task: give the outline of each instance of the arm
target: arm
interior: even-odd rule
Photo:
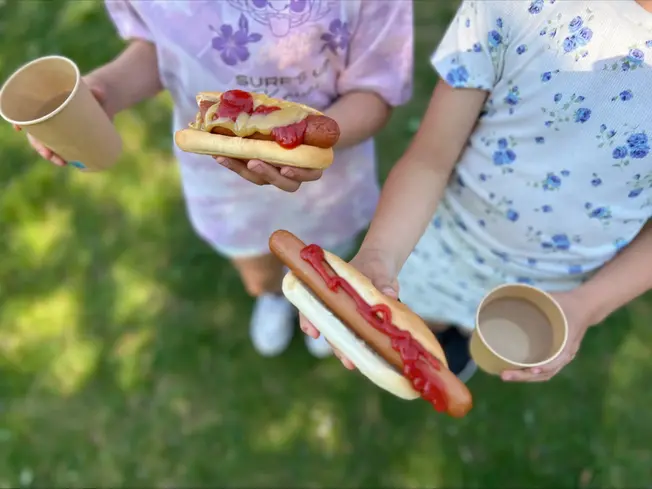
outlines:
[[[156,49],[153,43],[138,39],[132,41],[121,54],[112,61],[89,73],[85,78],[90,86],[97,85],[102,86],[106,94],[107,111],[113,114],[128,108],[146,99],[153,97],[163,89],[159,74]]]
[[[335,147],[340,149],[354,146],[372,137],[385,126],[391,115],[392,109],[380,96],[372,92],[358,91],[353,91],[345,94],[326,110],[324,114],[335,120],[340,128],[340,138]]]
[[[600,269],[593,277],[574,291],[580,303],[584,304],[591,325],[602,322],[607,316],[652,288],[652,221],[648,221],[636,238],[614,258]]]
[[[487,92],[475,89],[456,89],[440,80],[433,93],[426,114],[419,130],[404,155],[392,170],[384,186],[376,212],[361,248],[380,252],[389,257],[396,270],[400,269],[425,230],[434,213],[447,185],[451,173],[477,121],[487,96]]]

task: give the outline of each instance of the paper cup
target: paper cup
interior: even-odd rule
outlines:
[[[476,315],[476,327],[473,332],[470,344],[471,355],[477,365],[487,373],[497,375],[504,371],[530,368],[542,365],[556,358],[564,348],[568,335],[568,327],[566,318],[559,304],[547,293],[535,287],[520,285],[503,285],[491,291],[481,302]]]
[[[94,172],[109,168],[117,161],[122,149],[122,143],[119,135],[105,112],[96,100],[87,85],[82,81],[79,69],[73,61],[60,56],[47,56],[30,62],[17,70],[5,83],[0,92],[0,115],[7,121],[20,127],[71,164],[82,171]]]

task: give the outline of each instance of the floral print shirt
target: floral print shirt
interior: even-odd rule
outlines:
[[[464,1],[431,61],[441,77],[454,87],[483,89],[490,93],[479,121],[458,163],[442,205],[452,217],[461,238],[480,255],[475,260],[492,261],[525,275],[557,280],[567,275],[581,280],[606,262],[635,237],[652,214],[652,16],[633,0],[611,1],[568,1],[542,0],[488,1]],[[432,226],[441,225],[436,217]]]
[[[106,0],[106,6],[121,36],[126,39],[138,38],[155,42],[162,81],[172,96],[175,105],[174,130],[185,128],[195,117],[197,109],[195,98],[198,91],[223,91],[236,88],[265,93],[270,96],[298,101],[323,110],[345,93],[356,90],[373,91],[393,106],[406,102],[411,95],[413,58],[412,1],[371,0]],[[175,151],[180,164],[183,185],[190,219],[199,234],[227,256],[242,256],[266,253],[268,236],[277,228],[289,229],[306,241],[328,246],[340,245],[365,227],[371,219],[379,194],[372,140],[355,147],[336,152],[336,160],[319,181],[305,184],[295,193],[289,194],[270,186],[258,187],[216,164],[212,158]]]

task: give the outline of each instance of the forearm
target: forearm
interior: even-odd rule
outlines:
[[[445,191],[450,174],[451,168],[447,165],[437,167],[408,152],[393,168],[386,181],[373,219],[362,245],[363,249],[376,250],[388,256],[395,266],[395,270],[400,270],[430,222]]]
[[[121,54],[112,61],[88,74],[87,78],[98,78],[109,93],[114,113],[124,110],[146,99],[152,98],[162,90],[162,86],[158,66],[156,49],[153,43],[142,40],[133,40]]]
[[[614,258],[600,269],[591,279],[576,289],[587,309],[591,324],[598,324],[613,312],[652,288],[652,221],[649,221],[634,240]]]
[[[372,137],[385,126],[391,115],[391,108],[377,93],[357,91],[345,94],[326,110],[325,114],[335,120],[340,128],[340,137],[335,148],[344,148],[354,146]]]

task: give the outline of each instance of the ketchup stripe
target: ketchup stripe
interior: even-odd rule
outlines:
[[[448,407],[443,383],[437,375],[431,374],[430,369],[441,370],[441,363],[419,343],[415,340],[409,332],[399,328],[392,323],[392,316],[390,308],[386,304],[368,305],[349,283],[339,276],[331,276],[324,265],[325,257],[323,249],[312,243],[301,250],[300,257],[311,265],[332,292],[337,292],[339,288],[355,302],[358,313],[374,328],[390,337],[392,347],[400,356],[403,363],[403,374],[423,399],[431,403],[437,411],[442,412],[446,411]]]

